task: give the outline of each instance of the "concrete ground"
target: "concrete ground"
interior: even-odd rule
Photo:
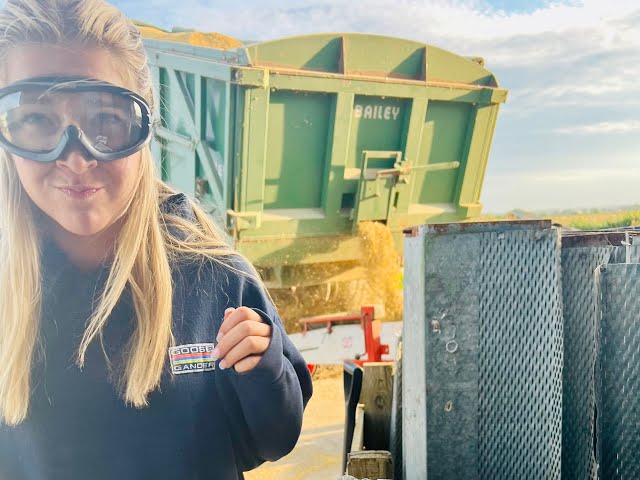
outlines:
[[[304,417],[301,436],[295,449],[287,456],[274,463],[268,463],[244,475],[247,480],[336,480],[340,476],[343,435],[343,429],[345,409],[342,382],[342,367],[327,370],[319,369],[318,374],[314,381],[314,394],[307,407]]]

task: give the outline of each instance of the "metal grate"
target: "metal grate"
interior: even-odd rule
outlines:
[[[597,287],[594,273],[598,266],[608,263],[612,253],[613,246],[564,248],[562,254],[562,269],[564,324],[563,412],[562,465],[562,480],[588,480],[597,478],[594,448],[594,416],[595,400],[594,381],[596,328],[599,314],[597,298]]]
[[[559,234],[548,222],[510,222],[494,224],[440,225],[420,227],[413,231],[405,246],[405,287],[416,294],[409,299],[405,294],[405,320],[403,337],[405,343],[403,397],[403,442],[416,447],[404,451],[406,480],[438,478],[544,480],[560,478],[562,385],[562,327],[560,291]],[[424,445],[427,453],[416,452]]]
[[[404,451],[405,479],[445,478],[484,479],[519,479],[616,480],[640,478],[640,336],[640,264],[640,230],[568,233],[563,237],[561,256],[558,231],[545,222],[510,222],[497,224],[458,224],[422,226],[412,230],[405,244],[405,288],[416,295],[405,296],[405,381],[403,385],[403,443],[413,447]]]
[[[405,244],[405,255],[414,261],[405,262],[405,288],[415,293],[411,296],[405,294],[403,334],[403,412],[402,424],[404,467],[405,480],[419,480],[445,478],[478,479],[478,292],[478,235],[434,235],[428,233],[420,238],[409,238]]]
[[[640,361],[640,297],[637,292],[640,281],[640,265],[636,264],[608,265],[601,269],[601,326],[599,330],[599,346],[598,365],[596,370],[597,380],[597,449],[600,467],[600,478],[611,480],[626,480],[640,478],[640,458],[638,454],[640,447]]]
[[[559,240],[558,231],[550,229],[519,231],[484,234],[482,242],[480,288],[481,315],[480,354],[479,365],[480,479],[559,479],[561,460],[562,342],[562,324],[560,291]]]
[[[562,459],[562,478],[568,480],[592,480],[597,478],[597,466],[595,454],[595,384],[596,336],[600,321],[599,288],[595,273],[599,266],[614,263],[634,262],[640,258],[637,231],[626,231],[589,232],[571,233],[563,238],[562,263],[563,310],[564,322],[563,414]]]

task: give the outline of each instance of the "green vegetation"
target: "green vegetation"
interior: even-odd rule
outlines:
[[[554,216],[551,217],[555,223],[558,223],[564,226],[576,228],[580,230],[595,230],[619,227],[640,226],[640,210],[594,213]]]
[[[567,227],[574,228],[580,230],[595,230],[619,227],[640,226],[640,209],[632,210],[579,213],[553,213],[549,214],[539,213],[520,212],[507,214],[503,216],[496,216],[488,215],[471,219],[472,221],[524,220],[533,219],[550,219],[555,223]]]

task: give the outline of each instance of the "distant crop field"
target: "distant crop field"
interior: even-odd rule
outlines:
[[[552,217],[554,222],[582,230],[586,230],[601,229],[619,227],[640,226],[640,210],[633,210],[631,211],[609,212],[571,215]]]
[[[489,215],[471,219],[473,221],[515,220],[520,219],[550,219],[555,223],[565,226],[581,230],[595,230],[619,227],[640,226],[640,210],[626,210],[614,212],[582,213],[556,215],[558,214],[533,214],[519,215],[493,216]]]

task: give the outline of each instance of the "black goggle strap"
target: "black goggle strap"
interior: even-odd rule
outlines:
[[[5,87],[0,89],[0,97],[20,91],[26,88],[33,87],[44,88],[66,92],[81,91],[100,91],[118,94],[130,97],[136,101],[142,108],[144,114],[151,120],[151,112],[150,107],[146,100],[141,96],[130,90],[103,81],[84,77],[68,76],[66,77],[38,77],[13,83]]]

